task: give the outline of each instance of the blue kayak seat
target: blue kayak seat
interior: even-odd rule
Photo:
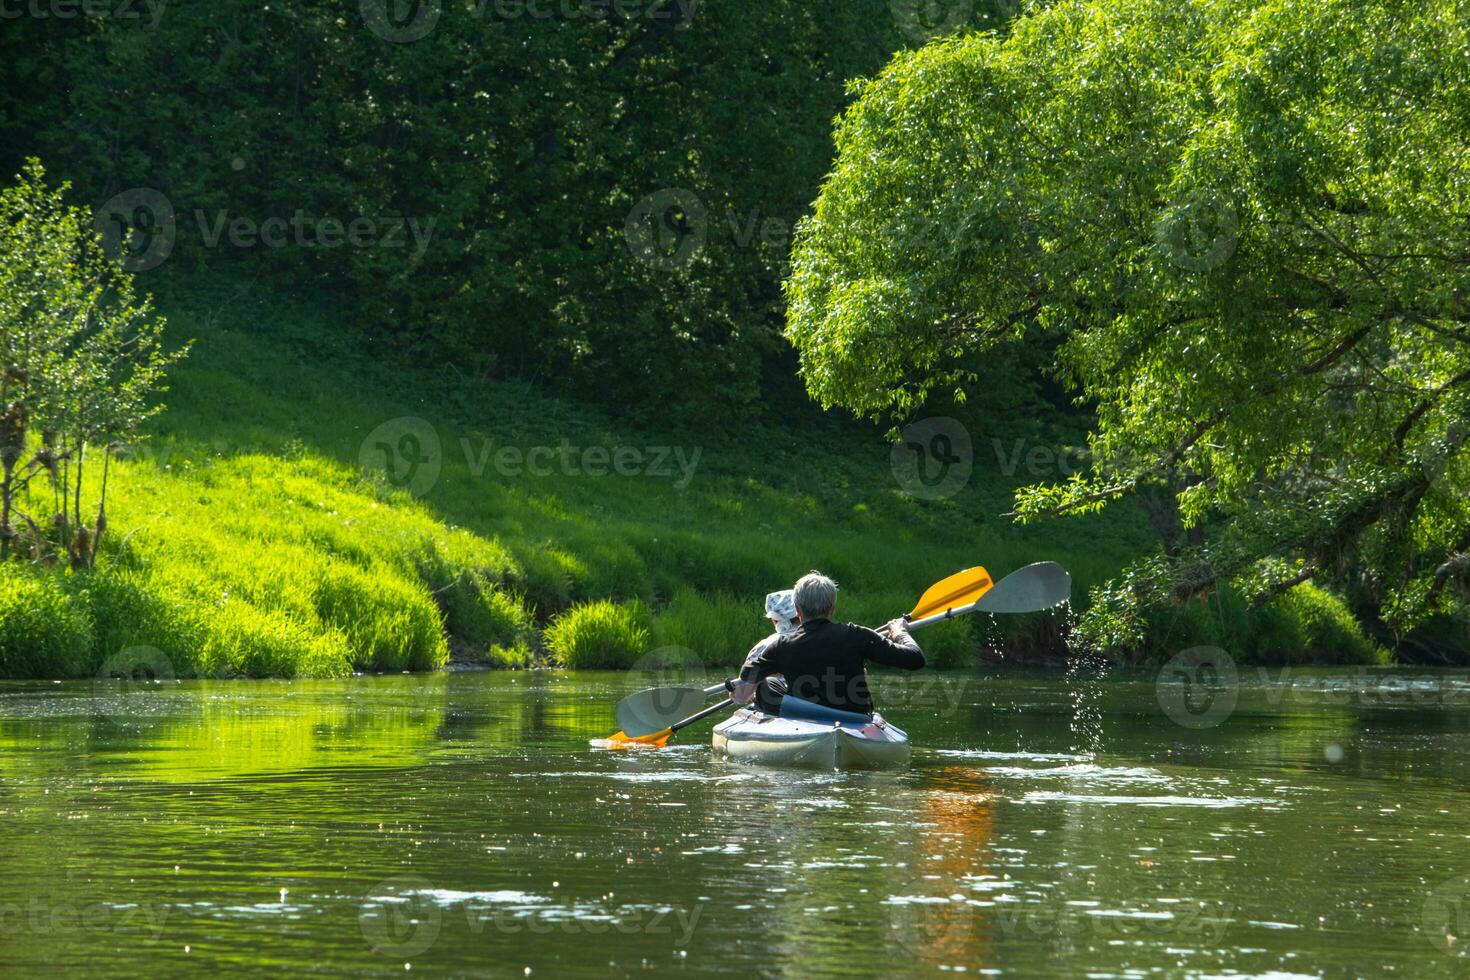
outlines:
[[[789,720],[805,721],[823,724],[863,725],[871,723],[872,719],[868,715],[831,708],[786,694],[782,699],[780,706],[780,717]]]

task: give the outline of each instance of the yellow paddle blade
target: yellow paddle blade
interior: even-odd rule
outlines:
[[[620,731],[608,739],[592,740],[591,745],[595,747],[611,750],[658,749],[665,747],[673,733],[671,728],[642,737],[631,737]]]
[[[955,574],[933,585],[925,592],[909,615],[910,619],[918,619],[970,604],[980,599],[994,584],[985,568],[978,566]]]

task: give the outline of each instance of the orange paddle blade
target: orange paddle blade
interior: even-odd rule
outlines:
[[[595,747],[611,750],[658,749],[665,747],[673,733],[671,728],[663,731],[640,737],[631,737],[620,731],[608,739],[592,740],[591,745]]]
[[[994,584],[985,568],[978,566],[955,574],[933,585],[925,592],[909,615],[910,619],[918,619],[970,604],[979,600]]]

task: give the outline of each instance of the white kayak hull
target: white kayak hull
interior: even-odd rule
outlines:
[[[812,769],[879,769],[900,767],[909,763],[911,748],[907,734],[875,714],[871,722],[862,725],[827,723],[779,718],[751,709],[742,709],[714,728],[712,740],[714,753],[738,761],[766,765]]]

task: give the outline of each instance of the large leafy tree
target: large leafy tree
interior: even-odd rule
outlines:
[[[1399,628],[1453,606],[1470,539],[1465,442],[1470,411],[1470,6],[1463,0],[1086,0],[1032,11],[1004,38],[977,36],[936,44],[899,60],[866,87],[838,127],[839,160],[798,240],[788,291],[788,335],[799,351],[808,388],[824,402],[875,415],[911,412],[934,392],[973,389],[975,355],[1002,339],[1046,331],[1062,340],[1056,369],[1097,411],[1089,471],[1067,483],[1026,488],[1017,497],[1020,518],[1087,512],[1139,491],[1175,498],[1186,524],[1209,529],[1205,538],[1174,540],[1096,602],[1089,628],[1112,646],[1139,642],[1148,606],[1231,583],[1261,600],[1310,577],[1328,578],[1350,591],[1364,613]]]

